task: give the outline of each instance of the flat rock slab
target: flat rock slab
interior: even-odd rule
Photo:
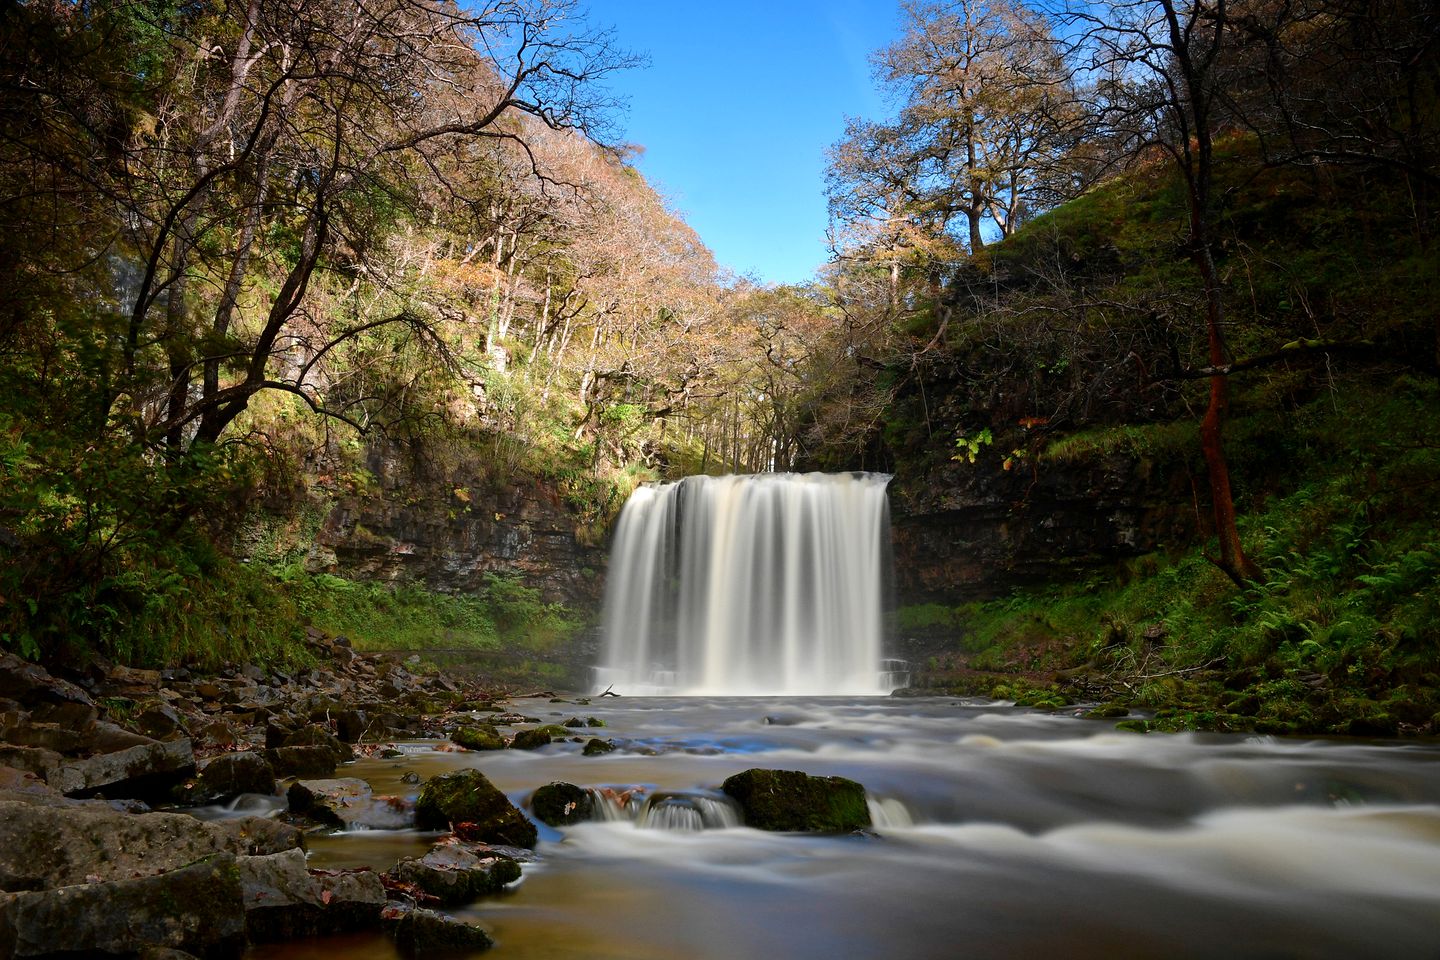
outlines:
[[[304,853],[298,849],[267,856],[243,858],[238,862],[248,935],[254,942],[266,942],[367,928],[378,924],[387,899],[379,876],[369,871],[312,871],[307,869]]]
[[[170,948],[217,960],[239,957],[247,943],[240,877],[233,854],[216,854],[201,861],[157,876],[66,886],[51,890],[4,895],[0,902],[0,955],[18,958],[134,956],[147,947]]]
[[[515,859],[482,846],[470,847],[453,841],[436,844],[424,857],[401,859],[387,876],[402,884],[411,885],[437,899],[441,905],[449,906],[469,903],[483,895],[498,892],[507,884],[520,878],[521,868]]]
[[[149,876],[171,871],[215,853],[266,854],[300,846],[301,836],[297,829],[258,817],[208,823],[183,814],[157,813],[133,814],[117,812],[103,806],[52,806],[13,801],[0,801],[0,890],[12,892],[42,890],[92,882]]]
[[[172,741],[143,744],[81,760],[64,761],[52,770],[47,779],[51,786],[67,796],[90,796],[103,791],[109,797],[141,797],[162,794],[195,772],[196,766],[191,741],[186,738]]]
[[[384,796],[376,797],[367,781],[354,778],[301,780],[289,786],[287,797],[291,811],[321,823],[340,828],[357,828],[394,830],[409,827],[413,820],[413,805],[399,797]]]

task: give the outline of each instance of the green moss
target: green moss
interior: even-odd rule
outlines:
[[[465,823],[475,825],[468,833],[473,838],[486,842],[533,848],[538,838],[534,826],[480,771],[466,770],[434,777],[425,784],[416,803],[416,825],[421,829],[448,829],[455,824]]]
[[[479,727],[460,727],[451,734],[451,740],[461,746],[471,750],[484,751],[505,749],[505,742],[494,726],[487,725]]]
[[[796,832],[842,833],[865,828],[871,824],[864,788],[854,781],[839,777],[814,777],[801,772],[754,768],[732,776],[724,781],[721,789],[739,803],[747,825],[762,830]]]

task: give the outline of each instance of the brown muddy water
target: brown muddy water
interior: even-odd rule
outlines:
[[[575,715],[600,717],[621,749],[610,755],[583,758],[580,743],[558,743],[534,752],[446,753],[418,741],[402,759],[358,761],[336,775],[363,777],[381,794],[417,795],[401,777],[477,767],[523,807],[531,791],[552,780],[676,795],[637,822],[640,799],[610,820],[541,831],[540,858],[509,891],[458,912],[491,932],[496,960],[661,960],[1019,958],[1440,958],[1440,744],[1117,733],[1109,723],[985,702],[940,698],[622,699],[582,706],[520,700],[517,710],[548,722]],[[850,777],[867,786],[877,824],[870,836],[828,837],[770,834],[731,824],[717,787],[730,774],[755,766]],[[435,836],[405,829],[340,833],[311,841],[311,866],[389,868],[399,857],[423,853]],[[381,936],[345,936],[251,949],[249,960],[388,960],[397,954]]]

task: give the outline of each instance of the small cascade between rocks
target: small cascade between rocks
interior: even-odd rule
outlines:
[[[884,695],[907,681],[903,663],[883,660],[892,579],[887,474],[849,473],[691,477],[675,483],[642,486],[633,493],[618,520],[607,581],[601,660],[595,671],[597,693],[611,687],[625,695]]]

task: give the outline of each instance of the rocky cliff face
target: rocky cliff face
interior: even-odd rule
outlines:
[[[519,479],[498,489],[462,472],[442,478],[426,475],[393,451],[378,447],[368,453],[366,467],[375,480],[365,490],[338,496],[331,502],[305,563],[312,572],[327,572],[353,579],[419,583],[441,592],[476,592],[483,588],[486,572],[517,574],[527,586],[538,588],[547,601],[563,601],[584,610],[599,604],[606,550],[583,542],[577,520],[555,488],[533,479]]]
[[[1092,462],[1024,464],[1006,472],[999,465],[951,463],[929,470],[923,478],[898,477],[891,491],[897,588],[901,604],[932,602],[954,603],[999,596],[1020,585],[1055,581],[1186,539],[1195,526],[1188,481],[1182,471],[1159,471],[1147,462],[1109,456]]]

